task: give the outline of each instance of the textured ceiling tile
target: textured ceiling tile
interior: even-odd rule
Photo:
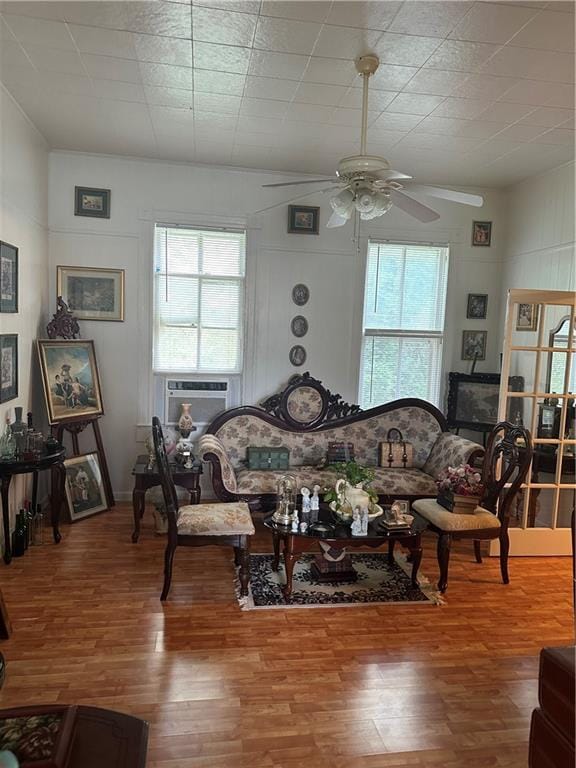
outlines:
[[[468,76],[467,73],[429,69],[421,69],[405,86],[404,91],[411,93],[427,94],[449,96],[455,89],[464,84]]]
[[[327,20],[328,24],[366,29],[381,30],[386,30],[394,19],[403,3],[390,0],[383,2],[379,0],[368,1],[362,0],[339,0],[332,4]]]
[[[235,96],[242,96],[244,89],[246,79],[245,75],[227,73],[211,72],[208,70],[195,70],[194,75],[193,83],[195,91],[219,94],[227,94]]]
[[[441,44],[424,65],[427,68],[468,72],[474,72],[499,50],[499,46],[490,44],[446,40]]]
[[[243,13],[234,13],[207,8],[193,6],[192,20],[193,40],[229,45],[252,46],[256,24],[257,16]]]
[[[359,135],[361,124],[361,114],[358,109],[354,109],[339,107],[332,113],[329,123],[344,126],[356,126]],[[372,111],[368,110],[368,126],[372,125],[382,112],[378,111]]]
[[[250,49],[236,46],[229,46],[200,42],[195,42],[194,47],[194,66],[200,69],[221,71],[225,72],[243,74],[247,74],[250,61]]]
[[[574,106],[574,88],[572,85],[526,80],[521,80],[503,94],[502,101],[538,106],[545,106],[569,108]]]
[[[240,115],[237,122],[237,130],[241,131],[245,133],[252,132],[257,135],[264,133],[277,135],[282,125],[282,121],[278,119],[270,118],[255,117],[246,115]]]
[[[187,67],[192,67],[192,46],[190,41],[185,40],[148,35],[133,34],[133,41],[138,60],[145,62],[152,62]],[[194,50],[195,56],[199,45],[200,46],[204,44],[198,43],[194,45]]]
[[[249,67],[249,74],[271,77],[276,77],[295,80],[300,80],[305,72],[309,60],[309,56],[285,53],[279,53],[257,50],[252,50]]]
[[[250,98],[273,99],[283,101],[291,101],[295,94],[298,87],[298,82],[290,80],[283,80],[276,78],[258,77],[247,75],[246,82],[245,95]]]
[[[498,77],[483,74],[481,75],[470,75],[461,87],[456,89],[453,94],[455,97],[471,98],[475,99],[479,98],[489,101],[496,100],[516,84],[516,80],[512,78]]]
[[[193,73],[190,68],[147,62],[140,62],[139,66],[142,82],[151,85],[193,90]]]
[[[305,122],[318,123],[326,123],[334,112],[333,108],[329,106],[292,103],[288,107],[286,115],[286,120],[295,121],[301,120]]]
[[[560,128],[556,128],[542,134],[538,140],[543,143],[552,144],[567,145],[574,148],[575,140],[575,135],[574,131]]]
[[[476,3],[472,9],[456,27],[449,36],[454,39],[492,43],[505,43],[525,25],[539,11],[521,6],[507,6],[496,3]]]
[[[313,51],[314,56],[327,57],[352,60],[368,52],[377,52],[380,56],[380,52],[375,50],[376,44],[381,36],[380,32],[371,30],[367,31],[336,26],[324,25],[321,30]]]
[[[382,111],[392,102],[397,95],[397,92],[391,91],[374,91],[369,94],[369,106],[372,111]],[[359,89],[350,89],[340,102],[339,106],[351,108],[361,109],[362,105],[362,91]]]
[[[480,120],[489,120],[497,122],[515,123],[533,111],[533,106],[502,102],[502,101],[488,105],[486,110],[478,115]]]
[[[142,85],[112,80],[102,80],[92,79],[92,85],[95,96],[115,100],[138,102],[144,103],[146,99]]]
[[[390,31],[414,35],[425,35],[441,37],[446,37],[458,23],[469,11],[473,7],[473,2],[439,2],[412,0],[409,2],[405,2],[389,28]]]
[[[84,72],[80,56],[77,52],[65,50],[47,48],[40,46],[25,45],[25,49],[33,64],[38,70],[42,70],[67,74],[83,74]]]
[[[399,114],[391,112],[384,112],[373,124],[372,129],[376,131],[385,130],[396,132],[406,132],[411,130],[417,126],[423,119],[421,115]]]
[[[440,135],[457,135],[462,127],[462,120],[451,118],[438,117],[434,115],[429,115],[422,120],[415,128],[413,134],[418,135],[422,133]]]
[[[487,139],[495,135],[507,127],[506,123],[500,123],[489,121],[482,121],[476,120],[467,121],[463,120],[462,125],[457,132],[457,135],[466,137]]]
[[[121,2],[123,18],[121,29],[126,29],[130,31],[171,37],[190,38],[191,23],[189,6],[165,2],[143,2],[139,0],[135,2]]]
[[[347,92],[346,86],[330,85],[324,85],[313,83],[301,83],[298,87],[294,96],[294,102],[333,106],[337,106]]]
[[[574,82],[574,55],[552,51],[536,50],[506,46],[483,66],[483,71],[500,75],[509,75],[540,80],[569,83]]]
[[[485,99],[448,98],[434,110],[433,115],[440,117],[467,119],[475,119],[479,114],[485,110],[487,104]]]
[[[88,54],[82,54],[82,60],[89,76],[95,78],[117,80],[133,83],[141,83],[140,73],[138,62],[127,59],[121,59],[113,57]]]
[[[370,87],[371,91],[381,89],[385,90],[398,91],[402,90],[405,86],[419,70],[414,67],[387,64],[382,66],[377,71],[370,79]],[[362,88],[362,80],[358,75],[353,82],[354,87],[358,88]]]
[[[285,117],[288,107],[287,102],[263,99],[243,98],[240,110],[241,115],[261,117],[277,118],[281,119]]]
[[[144,87],[147,102],[152,105],[168,106],[184,108],[190,108],[193,104],[193,93],[189,90],[170,88],[166,88],[154,86],[146,86]]]
[[[391,34],[393,33],[384,33],[375,45],[375,51],[379,56],[382,63],[386,63],[418,67],[422,67],[442,42],[439,38]]]
[[[298,2],[278,0],[263,0],[260,12],[261,16],[267,16],[311,22],[324,22],[330,7],[330,3],[323,1],[307,0],[304,2]]]
[[[69,4],[66,2],[36,1],[28,0],[22,3],[22,0],[15,0],[12,2],[0,2],[0,12],[32,17],[40,19],[52,19],[62,21],[64,20],[64,8]]]
[[[393,112],[398,113],[404,113],[416,115],[427,115],[431,112],[443,101],[442,97],[437,96],[414,94],[401,93],[394,99],[388,109]]]
[[[254,45],[256,49],[299,54],[311,54],[321,26],[320,24],[264,17],[259,17],[256,30]]]
[[[543,107],[533,111],[519,122],[525,125],[551,128],[557,126],[574,117],[573,112],[567,109]]]
[[[517,124],[510,126],[497,135],[501,138],[522,141],[530,141],[541,135],[545,130],[545,128],[533,126]]]
[[[251,14],[258,14],[260,10],[261,4],[260,0],[194,0],[193,5],[198,6],[204,6],[224,10],[238,12],[243,12]],[[189,4],[192,0],[183,0]]]
[[[131,59],[136,59],[135,36],[129,32],[104,29],[99,27],[69,24],[68,28],[78,48],[81,52]]]
[[[4,19],[17,39],[24,44],[41,45],[48,47],[69,50],[75,50],[74,42],[65,23],[57,21],[38,19],[22,16],[6,14]]]
[[[544,11],[533,19],[512,38],[511,45],[537,49],[546,49],[569,52],[574,52],[575,35],[574,24],[563,15],[552,11]]]
[[[304,81],[308,82],[335,85],[341,85],[350,86],[359,77],[352,62],[347,60],[327,58],[311,57],[309,61],[303,77]]]
[[[197,110],[226,114],[238,114],[240,107],[240,98],[232,96],[228,96],[200,93],[194,93],[194,105]]]

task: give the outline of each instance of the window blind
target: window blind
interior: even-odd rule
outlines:
[[[448,266],[448,247],[370,242],[368,247],[364,307],[364,330],[359,403],[366,409],[401,397],[419,397],[438,404],[439,398]]]
[[[245,231],[217,230],[157,225],[155,229],[154,262],[154,339],[153,364],[155,372],[181,372],[240,373],[242,366],[243,305],[245,266]]]

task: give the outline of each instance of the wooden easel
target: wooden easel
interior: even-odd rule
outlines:
[[[109,507],[116,506],[99,425],[100,416],[84,416],[52,426],[51,433],[59,443],[63,444],[64,433],[68,432],[72,439],[72,450],[74,456],[81,455],[78,435],[91,425],[93,430],[96,444],[96,452],[98,456],[107,503]],[[62,338],[66,340],[80,339],[80,330],[78,322],[71,312],[61,296],[57,296],[57,310],[52,319],[47,326],[47,334],[50,339]]]

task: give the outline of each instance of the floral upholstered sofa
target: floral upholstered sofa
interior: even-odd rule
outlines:
[[[419,399],[402,399],[364,411],[359,406],[349,405],[328,390],[316,379],[306,374],[293,376],[283,391],[267,399],[259,406],[240,407],[225,412],[216,418],[199,441],[199,455],[211,464],[213,487],[218,498],[224,501],[246,500],[253,511],[270,509],[274,504],[278,478],[288,473],[296,477],[298,488],[317,484],[324,488],[333,487],[337,476],[324,466],[329,442],[353,442],[356,462],[375,468],[375,478],[372,484],[382,502],[398,499],[413,499],[437,496],[436,480],[447,467],[475,460],[483,454],[482,446],[448,432],[445,418],[434,405]],[[405,441],[412,443],[414,455],[413,468],[378,468],[378,443],[385,442],[390,428],[399,428]],[[290,470],[281,471],[248,469],[247,452],[248,447],[284,447],[289,449]]]

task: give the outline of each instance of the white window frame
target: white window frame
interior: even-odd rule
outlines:
[[[155,255],[154,251],[152,261],[152,291],[153,295],[152,330],[152,372],[154,376],[169,376],[173,377],[193,375],[198,376],[241,376],[243,372],[245,356],[246,320],[246,286],[248,251],[248,232],[245,226],[229,226],[207,225],[199,223],[169,223],[160,221],[154,223],[153,232],[153,251],[155,248],[157,228],[192,230],[214,232],[229,232],[243,234],[245,239],[244,272],[243,276],[217,275],[198,273],[177,273],[178,277],[198,279],[198,325],[197,354],[196,359],[200,361],[200,349],[202,333],[202,326],[200,322],[201,312],[201,287],[204,280],[217,279],[223,281],[227,281],[241,285],[239,313],[240,320],[238,365],[234,369],[224,370],[217,368],[213,369],[193,368],[183,368],[166,370],[154,367],[154,351],[156,334],[160,326],[160,320],[156,313],[156,295],[158,278],[166,275],[166,272],[154,272]],[[202,250],[199,254],[199,268],[202,261]]]
[[[362,308],[362,337],[358,392],[358,402],[361,402],[364,383],[364,361],[365,339],[371,337],[381,337],[401,339],[435,339],[439,342],[438,361],[439,359],[437,381],[433,383],[429,382],[428,393],[430,402],[440,408],[442,389],[442,380],[445,328],[450,251],[448,243],[410,242],[395,239],[387,239],[369,238],[367,243],[364,282],[364,292]],[[437,319],[441,330],[430,331],[422,330],[377,328],[365,327],[364,322],[366,299],[366,276],[368,272],[371,245],[388,245],[401,247],[436,248],[444,249],[444,298],[443,305],[438,304],[439,315]],[[403,297],[403,283],[401,293]]]

